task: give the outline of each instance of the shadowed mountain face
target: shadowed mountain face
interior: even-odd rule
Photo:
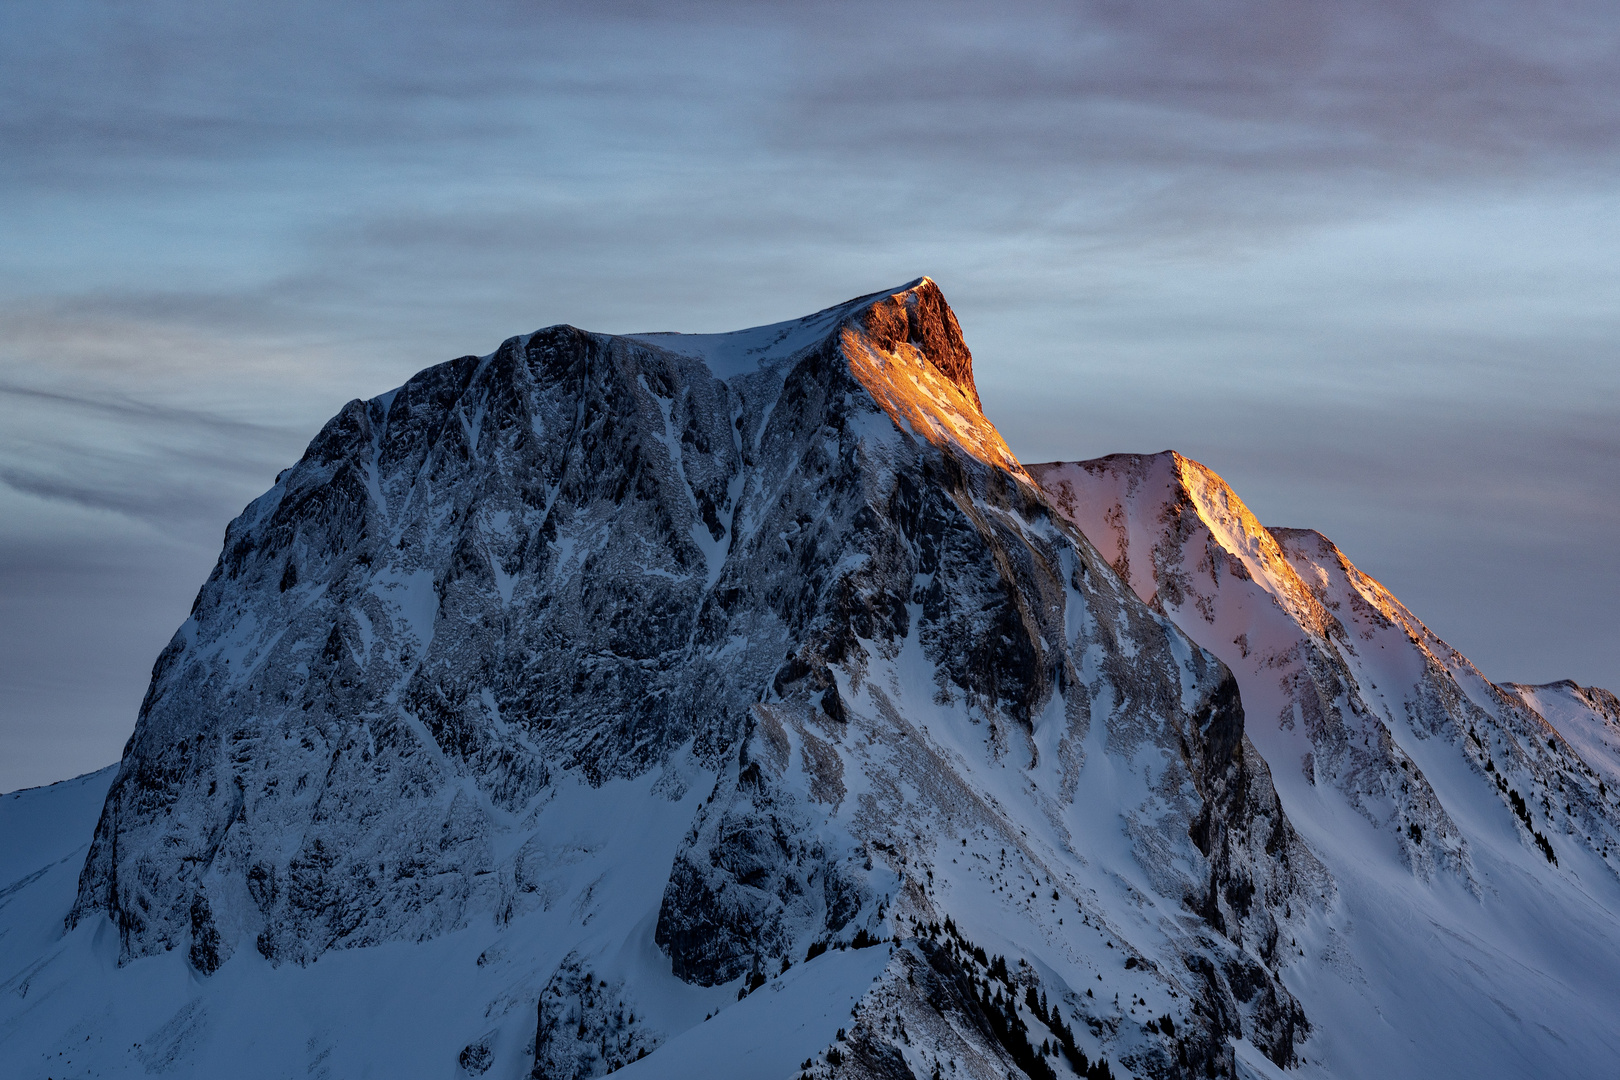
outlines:
[[[379,399],[351,402],[228,531],[222,558],[163,655],[76,882],[40,870],[35,936],[0,937],[20,1003],[0,1017],[7,1053],[61,1055],[85,1014],[155,1072],[432,1071],[534,1077],[768,1075],[834,1077],[1265,1076],[1284,1066],[1322,1075],[1427,1075],[1452,1066],[1486,1074],[1517,1037],[1573,1076],[1611,1050],[1601,1039],[1546,1041],[1555,1010],[1585,1022],[1620,1002],[1569,958],[1613,958],[1614,872],[1613,699],[1575,687],[1493,687],[1315,533],[1263,529],[1215,474],[1174,455],[1024,468],[980,410],[968,347],[938,288],[927,278],[792,322],[729,334],[605,336],[556,326],[433,368]],[[361,1007],[380,986],[436,986],[432,1009]],[[298,1036],[242,1060],[256,1009]],[[1522,1032],[1480,1019],[1480,997],[1512,1003]],[[1524,930],[1554,915],[1566,952]]]
[[[309,963],[331,949],[428,937],[542,904],[548,802],[560,786],[596,788],[658,771],[669,799],[696,783],[713,789],[675,849],[647,854],[670,868],[653,934],[677,978],[701,987],[779,971],[814,943],[904,935],[951,914],[949,879],[993,843],[995,895],[1006,872],[1041,883],[1021,934],[965,910],[961,932],[1015,939],[1075,918],[1095,937],[1112,921],[1086,880],[1123,857],[1134,907],[1159,908],[1154,981],[1196,1007],[1171,1034],[1140,1029],[1120,1049],[1165,1073],[1225,1062],[1239,1029],[1283,1063],[1307,1027],[1276,973],[1284,924],[1324,900],[1328,883],[1282,817],[1227,669],[1147,610],[1044,499],[979,410],[967,347],[936,286],[926,280],[791,323],[736,335],[611,337],[554,327],[424,372],[395,393],[345,407],[290,470],[230,527],[219,564],[163,656],[86,862],[73,922],[105,912],[119,929],[123,961],[177,948],[205,975],[248,946],[273,962]],[[539,1060],[565,1072],[609,1067],[597,1033],[542,1018]],[[1096,812],[1088,771],[1112,775],[1108,856],[1089,853]],[[554,978],[588,980],[591,958],[576,956]],[[626,1035],[623,1055],[658,1043]]]

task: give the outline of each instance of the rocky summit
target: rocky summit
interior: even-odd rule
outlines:
[[[132,737],[117,769],[0,799],[0,826],[23,839],[0,849],[0,1057],[32,1075],[866,1078],[1604,1076],[1620,1047],[1620,705],[1600,689],[1491,683],[1316,532],[1264,528],[1215,473],[1174,453],[1024,467],[981,411],[969,348],[939,288],[927,278],[789,322],[723,335],[602,335],[557,325],[429,369],[379,399],[350,402],[227,531],[220,560],[157,664]]]

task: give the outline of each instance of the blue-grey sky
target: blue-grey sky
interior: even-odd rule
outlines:
[[[913,4],[181,2],[0,4],[0,790],[53,781],[117,759],[156,657],[214,562],[225,524],[347,399],[386,391],[422,367],[558,321],[604,331],[733,329],[795,316],[924,274],[938,280],[964,323],[987,412],[1026,461],[1177,448],[1225,475],[1267,524],[1318,527],[1496,680],[1620,683],[1620,12],[1611,0],[1526,2]]]

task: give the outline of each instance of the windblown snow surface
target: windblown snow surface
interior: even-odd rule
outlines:
[[[456,1077],[1097,1077],[1612,1077],[1620,1045],[1616,704],[1602,690],[1491,684],[1316,533],[1263,529],[1215,474],[1173,454],[1023,468],[981,412],[966,344],[937,287],[924,279],[795,321],[733,334],[606,336],[556,326],[423,372],[397,391],[348,406],[228,531],[220,563],[162,657],[121,765],[70,782],[0,797],[0,1068],[7,1076]]]

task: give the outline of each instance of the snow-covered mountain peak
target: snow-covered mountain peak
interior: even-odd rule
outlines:
[[[971,352],[963,339],[958,321],[937,285],[926,275],[896,289],[859,297],[804,318],[723,334],[700,335],[669,333],[635,334],[632,339],[699,360],[720,379],[732,380],[831,346],[839,351],[850,370],[894,422],[918,437],[1012,473],[1033,487],[999,432],[984,416],[974,380]]]
[[[1169,452],[1027,466],[1054,504],[1141,595],[1233,670],[1241,689],[1249,735],[1270,765],[1284,809],[1340,883],[1341,897],[1369,940],[1398,941],[1415,918],[1480,943],[1502,932],[1479,907],[1452,902],[1457,890],[1499,910],[1563,912],[1569,928],[1613,970],[1617,960],[1610,931],[1620,899],[1620,801],[1614,789],[1620,764],[1620,711],[1611,695],[1562,684],[1540,687],[1496,686],[1316,530],[1265,528],[1211,469]],[[1471,993],[1496,995],[1523,963],[1536,965],[1556,983],[1583,977],[1560,944],[1527,961],[1510,945],[1442,960],[1432,950],[1420,952],[1422,965],[1465,963]],[[1386,958],[1379,963],[1399,981],[1426,977]],[[1461,1005],[1456,987],[1435,992]]]
[[[919,285],[866,306],[841,329],[842,349],[854,375],[896,424],[935,445],[968,456],[1034,486],[994,425],[984,416],[974,382],[971,355],[962,339],[957,321],[936,286],[925,277]]]
[[[6,823],[104,804],[93,838],[37,828],[0,887],[0,1053],[41,1073],[552,1078],[744,1076],[838,1080],[1129,1078],[1488,1075],[1522,1043],[1554,1074],[1595,1075],[1620,1049],[1609,1034],[1569,1039],[1543,1033],[1599,1027],[1616,1011],[1613,794],[1583,760],[1620,728],[1612,698],[1574,687],[1493,687],[1316,533],[1265,529],[1215,473],[1174,453],[1023,469],[981,409],[960,327],[934,282],[922,279],[788,322],[727,335],[605,335],[557,325],[423,371],[395,392],[347,405],[228,530],[220,561],[164,653],[117,773],[5,802]]]
[[[1270,761],[1305,756],[1305,778],[1338,787],[1369,821],[1393,832],[1411,866],[1447,865],[1468,877],[1469,844],[1430,785],[1418,741],[1440,733],[1457,742],[1461,759],[1485,777],[1501,766],[1484,748],[1494,737],[1526,769],[1525,785],[1564,791],[1561,807],[1545,799],[1546,828],[1533,818],[1515,787],[1492,781],[1504,813],[1517,815],[1524,844],[1554,860],[1548,828],[1565,833],[1611,874],[1620,864],[1611,854],[1620,814],[1597,786],[1598,771],[1608,764],[1562,751],[1556,730],[1536,707],[1537,693],[1495,686],[1326,537],[1311,529],[1265,528],[1215,472],[1174,452],[1028,466],[1061,511],[1094,542],[1133,589],[1232,667],[1242,688],[1251,735]],[[1591,716],[1600,716],[1599,698],[1550,692],[1540,696]],[[1286,797],[1292,781],[1285,770],[1278,777]],[[1393,807],[1373,807],[1393,792]]]
[[[962,340],[959,326],[936,283],[925,275],[895,289],[884,290],[846,301],[801,318],[729,332],[701,334],[668,331],[636,333],[625,337],[702,361],[718,377],[725,380],[795,357],[837,335],[845,327],[864,328],[874,307],[897,304],[915,315],[914,338],[951,378],[961,380],[969,393],[973,393],[971,358]]]
[[[957,1059],[971,1076],[1000,1077],[1042,1044],[1165,1075],[1232,1067],[1234,1038],[1285,1064],[1311,1029],[1281,981],[1290,939],[1330,900],[1333,885],[1283,816],[1226,668],[1145,607],[1048,504],[979,408],[968,349],[938,287],[926,281],[741,335],[620,337],[555,326],[422,372],[396,392],[348,405],[228,531],[220,561],[154,671],[153,683],[84,863],[69,929],[108,929],[126,966],[169,953],[213,981],[258,964],[293,969],[392,944],[495,934],[494,955],[522,955],[521,988],[485,1010],[503,1018],[520,999],[539,1012],[525,1067],[543,1076],[595,1076],[674,1041],[715,1011],[808,959],[820,981],[871,977],[870,964],[823,960],[826,951],[895,941],[878,999],[858,994],[848,1054],[875,1062],[911,1054],[923,1075]],[[466,1031],[466,1062],[511,1061],[518,1028]],[[921,1058],[898,1027],[942,1032]]]
[[[1113,567],[1143,600],[1160,610],[1190,605],[1208,619],[1213,615],[1213,593],[1227,573],[1264,591],[1294,620],[1317,635],[1333,632],[1337,623],[1300,576],[1275,539],[1224,480],[1207,467],[1175,451],[1148,455],[1118,454],[1090,461],[1029,466],[1030,471],[1062,511],[1079,525]],[[1195,536],[1203,546],[1185,566],[1184,551]],[[1091,510],[1106,503],[1107,507],[1100,518]]]

